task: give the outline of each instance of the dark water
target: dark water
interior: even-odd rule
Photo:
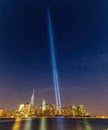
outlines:
[[[13,120],[15,119],[4,119],[0,120],[0,130],[108,130],[108,119],[72,119],[68,118],[62,119],[48,119],[42,118],[40,119],[29,119],[23,120],[19,119]]]

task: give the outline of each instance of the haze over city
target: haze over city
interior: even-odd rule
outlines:
[[[84,105],[89,113],[100,114],[108,115],[107,106],[108,108],[108,40],[108,10],[107,6],[108,2],[107,0],[98,0],[98,2],[94,0],[89,1],[83,0],[85,1],[75,0],[59,1],[55,0],[51,2],[47,1],[49,0],[39,2],[32,0],[25,1],[19,0],[20,1],[11,0],[11,2],[1,0],[0,3],[0,70],[0,107],[3,107],[9,109],[17,108],[20,103],[25,103],[30,101],[31,94],[33,89],[35,89],[35,105],[40,105],[44,98],[48,104],[55,103],[54,85],[53,80],[51,57],[50,51],[49,36],[48,28],[47,9],[50,9],[54,42],[56,57],[58,76],[60,87],[61,99],[62,105],[84,104]]]

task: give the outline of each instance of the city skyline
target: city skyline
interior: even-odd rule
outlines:
[[[24,102],[28,102],[31,91],[34,88],[36,91],[36,96],[35,104],[39,105],[44,98],[48,103],[55,103],[54,85],[53,84],[52,67],[50,54],[49,35],[48,28],[47,9],[50,8],[51,13],[51,17],[52,27],[54,38],[55,48],[59,79],[60,87],[61,101],[63,105],[84,104],[90,113],[94,113],[108,115],[107,106],[108,108],[108,94],[107,96],[108,90],[108,38],[107,36],[108,32],[108,11],[107,6],[108,2],[105,0],[104,2],[100,0],[97,2],[92,0],[88,2],[86,0],[82,1],[65,1],[59,2],[56,0],[50,2],[47,0],[45,2],[27,1],[16,1],[12,0],[11,2],[0,1],[1,10],[0,15],[1,19],[0,24],[0,87],[0,107],[4,107],[8,109],[12,109],[18,107],[17,105]]]

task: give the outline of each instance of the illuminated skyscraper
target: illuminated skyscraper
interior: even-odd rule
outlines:
[[[44,99],[42,102],[42,111],[44,112],[46,109],[46,101]]]
[[[22,111],[24,110],[24,104],[20,104],[19,107],[20,108],[17,110]]]
[[[35,91],[34,89],[31,97],[30,106],[34,106],[34,97]]]

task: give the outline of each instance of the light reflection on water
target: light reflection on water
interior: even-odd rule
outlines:
[[[32,130],[32,118],[30,118],[25,121],[24,130]]]
[[[90,125],[88,120],[86,119],[84,119],[85,130],[92,130],[92,129]]]
[[[77,130],[82,130],[84,129],[80,126],[77,126]]]
[[[0,126],[0,130],[108,130],[108,119],[104,120],[100,119],[72,119],[68,118],[62,119],[55,119],[57,118],[51,119],[44,118],[36,119],[20,119],[16,118],[15,120],[10,120],[12,121],[5,119],[1,119]]]
[[[66,130],[65,127],[65,123],[63,119],[57,119],[57,126],[58,130]]]
[[[76,130],[84,130],[80,124],[79,123],[76,127]]]
[[[21,124],[21,119],[17,118],[16,117],[14,124],[12,128],[12,130],[20,130]]]
[[[47,130],[46,120],[48,119],[45,118],[41,118],[40,121],[40,125],[39,130]]]

